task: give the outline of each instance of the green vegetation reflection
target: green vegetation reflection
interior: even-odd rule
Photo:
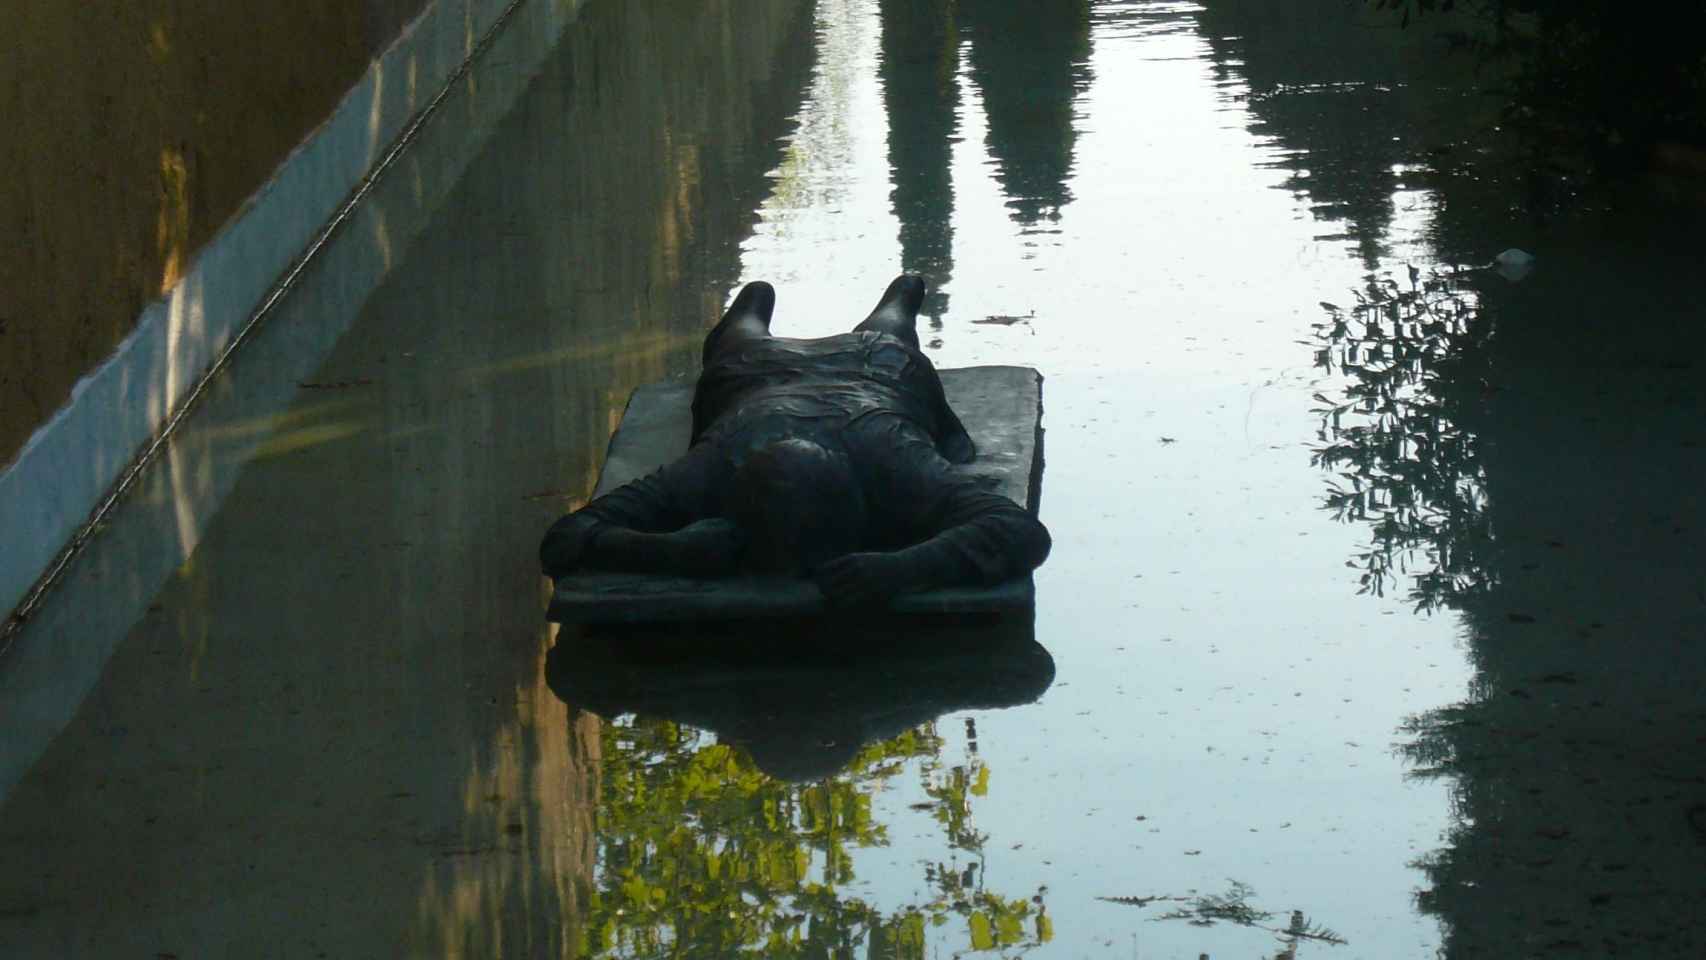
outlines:
[[[590,953],[625,957],[716,956],[922,958],[932,937],[954,940],[953,924],[963,922],[956,950],[999,951],[1012,957],[1053,937],[1042,895],[1010,898],[983,886],[983,850],[988,837],[973,827],[972,800],[989,790],[990,770],[972,750],[963,764],[943,760],[944,739],[933,722],[862,748],[834,777],[794,784],[764,774],[745,751],[685,725],[659,719],[633,718],[606,725],[603,740],[598,891],[587,927]],[[879,819],[872,803],[876,791],[899,788],[911,770],[927,799],[911,806],[939,823],[948,849],[943,859],[923,866],[925,899],[888,912],[847,890],[855,882],[854,851],[888,845],[890,826]]]

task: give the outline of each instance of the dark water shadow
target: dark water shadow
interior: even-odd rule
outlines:
[[[891,738],[948,713],[1022,705],[1039,699],[1056,675],[1052,657],[1035,639],[1032,618],[1027,616],[997,618],[881,618],[848,623],[803,621],[703,624],[671,629],[590,631],[561,638],[547,658],[547,683],[561,699],[610,719],[632,712],[702,728],[745,750],[760,769],[779,780],[802,781],[833,776],[867,744]]]
[[[1267,139],[1287,188],[1361,260],[1368,276],[1356,290],[1326,289],[1312,347],[1322,379],[1315,464],[1331,473],[1322,506],[1370,536],[1352,560],[1363,593],[1405,597],[1419,610],[1453,617],[1473,675],[1461,701],[1415,713],[1400,730],[1397,748],[1414,777],[1448,787],[1452,818],[1438,848],[1418,857],[1417,911],[1442,923],[1441,957],[1556,955],[1701,956],[1706,931],[1694,908],[1706,895],[1706,741],[1699,736],[1706,713],[1706,536],[1706,396],[1698,302],[1698,189],[1644,182],[1574,201],[1550,170],[1491,134],[1490,112],[1508,99],[1429,23],[1408,35],[1336,5],[1267,4],[1221,0],[1206,4],[1196,20],[1255,134]],[[1411,228],[1430,247],[1411,268],[1393,262],[1405,203],[1427,202]],[[1538,255],[1532,276],[1512,284],[1488,262],[1511,245]]]

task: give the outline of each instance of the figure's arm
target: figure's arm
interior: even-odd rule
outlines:
[[[705,517],[704,503],[710,482],[711,457],[693,453],[596,499],[583,508],[559,519],[548,530],[539,548],[542,571],[554,578],[582,569],[698,576],[718,575],[733,566],[741,545],[740,535],[730,522]]]
[[[870,508],[891,518],[915,543],[893,551],[849,554],[814,570],[814,578],[834,602],[846,604],[877,602],[897,595],[948,586],[993,585],[1031,572],[1045,560],[1051,548],[1051,537],[1043,524],[1012,500],[983,488],[975,479],[953,470],[922,437],[892,447],[892,456],[875,464],[868,478]]]
[[[1007,497],[979,488],[967,478],[948,486],[921,523],[922,528],[939,531],[918,544],[895,551],[923,588],[942,586],[991,585],[1030,573],[1044,562],[1053,544],[1045,525]]]

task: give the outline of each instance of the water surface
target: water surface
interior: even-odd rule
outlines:
[[[1706,819],[1700,722],[1702,400],[1686,241],[1699,210],[1646,184],[1588,209],[1542,215],[1516,201],[1474,141],[1486,108],[1424,38],[1329,4],[1280,17],[1265,3],[900,4],[778,1],[764,5],[591,4],[415,242],[387,247],[384,213],[434,170],[431,138],[340,243],[355,260],[384,253],[371,289],[326,257],[75,571],[8,660],[87,681],[32,700],[40,753],[10,758],[0,848],[20,869],[0,880],[0,943],[19,955],[236,952],[258,955],[999,956],[1527,955],[1541,949],[1691,955]],[[824,662],[615,667],[594,639],[545,627],[532,547],[545,523],[586,496],[629,388],[693,370],[700,335],[742,281],[778,285],[777,332],[810,336],[845,330],[902,268],[931,277],[925,344],[938,364],[1028,363],[1045,374],[1043,514],[1056,548],[1038,575],[1036,620],[997,633],[798,634],[835,652]],[[1518,285],[1476,268],[1510,245],[1538,253],[1537,270]],[[431,134],[479,113],[478,74]],[[316,342],[313,322],[339,309],[355,317],[335,345]]]

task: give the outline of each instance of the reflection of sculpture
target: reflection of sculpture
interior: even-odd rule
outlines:
[[[768,329],[776,295],[768,283],[748,283],[704,342],[704,369],[695,392],[693,444],[683,457],[590,503],[552,525],[541,546],[541,564],[552,577],[583,569],[706,576],[731,573],[737,564],[756,570],[811,575],[834,603],[862,603],[940,586],[994,584],[1030,572],[1046,558],[1050,543],[1046,529],[1023,508],[952,467],[975,458],[972,442],[948,405],[935,369],[919,349],[914,323],[926,288],[921,277],[897,277],[872,313],[850,333],[812,340],[773,338]]]
[[[768,621],[759,637],[745,626],[700,627],[682,634],[593,633],[554,647],[547,662],[547,682],[563,700],[610,718],[632,711],[697,726],[747,751],[759,768],[780,780],[805,781],[836,775],[866,744],[888,739],[952,711],[1013,706],[1034,701],[1053,682],[1054,664],[1046,650],[1035,641],[1027,618],[976,618],[960,624],[894,619],[884,631],[863,624],[842,630],[814,621],[794,628]]]
[[[620,630],[578,627],[559,637],[544,671],[551,690],[572,705],[604,715],[598,790],[597,891],[585,929],[599,932],[587,955],[762,957],[778,960],[850,956],[911,960],[975,950],[1013,957],[1054,937],[1044,889],[1012,895],[984,851],[996,842],[975,827],[975,807],[991,790],[991,770],[978,752],[977,718],[965,716],[964,755],[950,757],[939,714],[1019,705],[1039,697],[1055,675],[1052,660],[1033,638],[1029,614],[995,619],[894,618],[857,624],[815,618]],[[916,827],[927,832],[908,843],[924,860],[911,893],[879,881],[880,907],[855,871],[857,857]],[[897,810],[897,794],[914,776],[923,801]]]

